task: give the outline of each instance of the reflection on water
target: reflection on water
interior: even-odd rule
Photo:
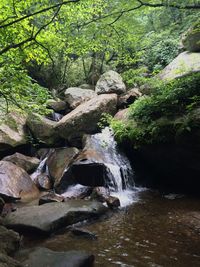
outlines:
[[[34,246],[38,245],[50,248],[51,250],[64,251],[75,249],[91,252],[96,256],[96,267],[110,267],[115,266],[130,267],[148,267],[146,266],[157,267],[161,266],[168,267],[193,267],[200,266],[200,200],[184,196],[171,198],[167,198],[157,193],[149,191],[140,192],[140,200],[130,206],[115,213],[108,218],[91,224],[87,224],[83,225],[84,228],[97,234],[98,240],[91,240],[75,237],[66,231],[64,233],[55,235],[48,239],[32,242],[25,242],[25,246]]]

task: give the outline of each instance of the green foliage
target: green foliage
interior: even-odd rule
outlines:
[[[32,80],[23,69],[5,65],[5,66],[0,69],[0,107],[5,113],[9,112],[13,107],[22,109],[26,112],[33,111],[41,113],[45,113],[47,112],[45,104],[46,101],[50,96],[46,88],[43,88],[36,83],[32,81]]]
[[[166,142],[173,141],[176,136],[185,131],[190,131],[194,127],[200,127],[200,125],[195,123],[194,116],[190,115],[196,107],[199,107],[200,103],[200,94],[199,90],[200,82],[200,73],[196,73],[187,77],[180,78],[169,83],[164,83],[154,88],[154,90],[151,96],[144,96],[135,101],[129,108],[129,120],[123,123],[113,120],[111,124],[118,140],[121,141],[128,139],[132,141],[136,147],[144,144]]]

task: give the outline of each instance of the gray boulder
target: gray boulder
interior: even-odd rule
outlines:
[[[0,151],[2,151],[6,150],[10,148],[16,147],[21,145],[25,145],[27,143],[25,127],[26,121],[26,116],[22,114],[15,112],[11,112],[5,116],[3,120],[1,120],[0,125]]]
[[[117,72],[110,70],[102,75],[98,81],[95,88],[95,92],[98,94],[107,94],[112,93],[121,94],[126,92],[126,87],[124,83],[123,82],[122,78]]]
[[[32,231],[39,232],[45,234],[49,234],[63,227],[88,219],[104,214],[107,210],[105,206],[98,202],[93,201],[79,200],[68,200],[67,202],[57,203],[49,203],[39,206],[26,207],[20,208],[16,211],[8,215],[3,221],[4,225],[8,227],[16,230],[21,232],[26,231]]]
[[[35,198],[39,193],[38,189],[37,188],[26,171],[21,168],[10,162],[4,161],[0,161],[0,195],[5,199],[9,198],[14,199],[18,199],[22,198],[23,200]]]
[[[27,124],[34,138],[38,140],[40,142],[47,145],[54,145],[59,143],[59,138],[58,134],[55,130],[55,126],[57,125],[57,122],[52,121],[38,114],[33,113],[35,114],[30,114],[27,119]]]
[[[81,251],[74,251],[60,252],[56,252],[46,248],[39,247],[35,249],[29,254],[29,258],[22,264],[26,267],[56,267],[92,267],[94,262],[94,256],[91,254]]]
[[[74,138],[78,138],[82,137],[86,133],[93,133],[97,131],[98,127],[98,123],[102,117],[102,113],[107,113],[112,115],[116,113],[117,99],[117,94],[111,94],[109,95],[105,94],[97,96],[90,100],[84,103],[79,106],[74,110],[62,118],[55,126],[55,130],[61,137],[70,141],[70,140]]]
[[[47,160],[47,165],[49,174],[54,184],[58,184],[64,172],[68,167],[73,158],[79,153],[79,150],[78,149],[74,147],[69,147],[71,148],[59,148],[54,150],[50,155]]]
[[[200,53],[196,53],[184,52],[177,56],[167,67],[166,67],[162,70],[158,76],[160,78],[164,80],[172,80],[176,78],[182,77],[192,73],[199,72],[200,70]]]
[[[194,52],[200,52],[200,20],[192,26],[184,35],[182,38],[182,42],[184,47],[187,51]]]
[[[65,100],[67,104],[68,104],[71,109],[75,109],[77,107],[81,104],[91,99],[96,96],[96,93],[92,90],[88,89],[84,89],[76,87],[70,87],[72,88],[68,88],[65,92]]]
[[[13,163],[20,167],[29,173],[33,172],[38,166],[40,162],[38,158],[26,156],[22,154],[16,152],[16,153],[10,156],[5,157],[1,160],[6,161],[8,161]]]

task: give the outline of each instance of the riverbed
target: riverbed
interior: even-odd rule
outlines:
[[[100,220],[90,223],[86,222],[77,226],[86,229],[94,233],[98,236],[97,240],[93,240],[82,237],[78,237],[74,236],[66,230],[56,234],[47,239],[42,239],[38,237],[32,238],[24,238],[24,248],[30,247],[41,246],[57,251],[80,250],[91,252],[95,255],[95,267],[112,267],[116,266],[127,267],[161,267],[159,266],[170,267],[193,267],[200,266],[200,202],[199,198],[184,195],[166,194],[145,189],[133,191],[132,204],[119,210]]]

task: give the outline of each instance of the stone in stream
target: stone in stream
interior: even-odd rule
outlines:
[[[111,196],[110,196],[106,199],[106,203],[109,208],[114,209],[118,209],[116,208],[120,207],[120,201],[117,197]]]
[[[48,190],[52,189],[53,185],[51,180],[50,178],[47,174],[43,173],[39,174],[35,179],[34,182],[36,183],[37,187],[41,189],[42,190]]]
[[[83,237],[88,239],[97,240],[97,235],[87,230],[78,228],[76,227],[69,227],[68,229],[74,236]]]
[[[3,199],[7,201],[9,199],[14,199],[12,200],[19,199],[26,200],[34,198],[38,196],[39,192],[37,188],[26,171],[12,163],[7,161],[0,161],[0,194]]]
[[[59,99],[55,100],[56,99],[50,99],[48,100],[47,100],[46,104],[47,108],[53,109],[54,111],[58,113],[62,113],[66,111],[68,107],[65,101],[63,101]]]
[[[93,255],[82,251],[74,251],[60,252],[56,252],[46,248],[38,247],[37,247],[30,253],[28,258],[27,260],[23,262],[23,266],[26,267],[92,267],[94,263],[94,259],[95,259]]]
[[[62,202],[64,201],[64,197],[60,195],[56,194],[52,192],[47,194],[42,196],[39,200],[39,205],[42,205],[47,203],[56,202]]]
[[[94,188],[92,193],[91,195],[91,199],[95,199],[102,202],[106,202],[107,206],[112,209],[116,209],[116,208],[120,207],[120,201],[117,197],[111,196],[110,197],[110,192],[108,188],[102,187],[98,187]]]
[[[67,169],[71,161],[76,157],[79,152],[79,151],[77,148],[73,147],[65,147],[63,148],[58,148],[53,150],[53,151],[48,158],[46,163],[48,168],[48,172],[52,180],[55,185],[59,184],[59,182],[63,175],[65,170]]]
[[[34,157],[24,156],[26,155],[21,154],[16,152],[15,154],[5,157],[1,160],[6,161],[8,161],[13,163],[20,167],[29,173],[33,172],[39,165],[40,162],[38,158]]]
[[[102,116],[102,113],[107,113],[113,115],[116,113],[117,99],[117,94],[103,94],[98,96],[97,96],[86,102],[80,105],[75,109],[62,118],[55,126],[55,130],[60,136],[60,137],[65,139],[70,142],[74,139],[82,138],[83,135],[87,133],[90,134],[96,132],[98,129],[98,124]]]
[[[3,220],[4,225],[20,232],[38,232],[42,234],[49,234],[59,229],[73,224],[84,220],[98,217],[104,214],[108,210],[105,206],[100,203],[95,201],[77,200],[68,200],[67,202],[57,203],[49,203],[39,206],[26,207],[20,208],[16,211],[10,214],[5,218]]]

